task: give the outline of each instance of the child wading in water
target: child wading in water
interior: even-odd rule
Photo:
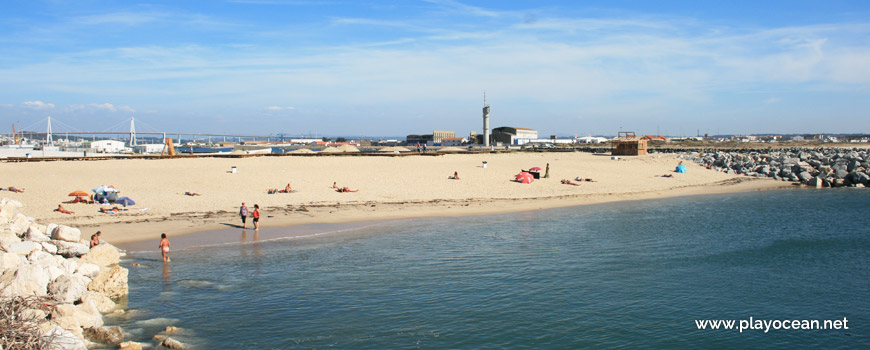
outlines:
[[[159,246],[161,250],[163,261],[166,262],[170,261],[168,254],[170,246],[170,243],[165,233],[161,233],[161,240]]]

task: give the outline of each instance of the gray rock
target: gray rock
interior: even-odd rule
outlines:
[[[824,182],[823,178],[816,176],[818,177],[813,177],[808,180],[806,184],[811,187],[822,188],[824,184]]]
[[[812,177],[808,172],[804,171],[797,174],[798,179],[802,182],[806,182],[810,180]]]
[[[61,240],[53,240],[50,242],[57,246],[58,250],[58,254],[64,257],[68,258],[75,257],[79,257],[83,255],[88,253],[89,249],[88,245],[77,243],[69,242]]]
[[[81,299],[82,295],[87,291],[87,287],[91,280],[90,278],[77,274],[70,275],[68,274],[64,274],[59,277],[48,285],[48,291],[56,301],[63,303],[72,303]]]

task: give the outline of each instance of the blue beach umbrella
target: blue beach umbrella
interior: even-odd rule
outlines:
[[[131,205],[135,205],[135,203],[131,198],[124,196],[126,197],[121,197],[116,200],[115,203],[117,203],[121,204],[126,207],[126,206]]]

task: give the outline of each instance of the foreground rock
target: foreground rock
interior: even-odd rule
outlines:
[[[86,349],[87,344],[91,344],[84,335],[94,341],[107,344],[117,344],[123,340],[123,333],[119,327],[104,327],[102,313],[114,312],[116,305],[113,300],[128,294],[127,269],[118,266],[120,255],[118,249],[110,245],[99,245],[92,250],[80,241],[81,231],[73,227],[51,224],[44,226],[18,211],[21,207],[20,202],[0,198],[0,297],[40,297],[39,305],[48,305],[45,310],[23,310],[22,315],[34,320],[42,337],[52,341],[51,349]]]

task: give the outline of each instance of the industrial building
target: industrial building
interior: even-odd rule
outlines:
[[[492,135],[491,137],[493,142],[500,143],[506,145],[522,145],[538,139],[538,131],[529,128],[509,127],[505,126],[492,129]]]
[[[450,139],[455,138],[455,132],[453,131],[433,130],[433,134],[415,134],[407,135],[406,140],[406,144],[415,144],[417,143],[431,145],[437,144],[441,144],[444,138]]]

